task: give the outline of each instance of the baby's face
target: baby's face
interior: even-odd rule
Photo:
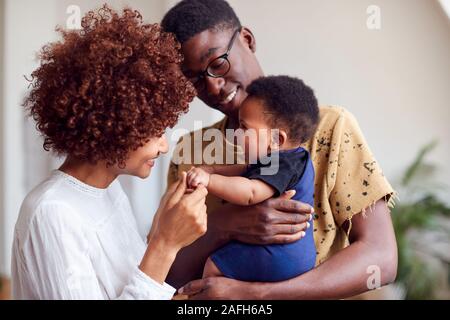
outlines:
[[[244,100],[239,110],[239,117],[240,127],[244,132],[244,139],[241,139],[239,144],[244,148],[246,161],[253,163],[260,157],[266,155],[270,149],[271,139],[271,129],[275,129],[268,124],[268,117],[265,110],[263,102],[259,99],[250,97]]]

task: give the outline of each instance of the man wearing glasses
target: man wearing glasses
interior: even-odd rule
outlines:
[[[177,287],[183,286],[182,293],[198,299],[332,299],[345,298],[368,290],[367,280],[374,265],[378,268],[381,286],[395,280],[397,265],[397,255],[396,242],[388,207],[392,202],[394,191],[375,160],[354,117],[346,109],[335,107],[322,107],[320,111],[321,120],[315,136],[303,146],[311,154],[316,172],[316,191],[314,212],[308,205],[289,199],[293,195],[289,193],[254,206],[243,207],[224,203],[219,199],[208,195],[208,233],[179,253],[168,277],[168,282]],[[171,9],[163,18],[162,25],[165,30],[174,33],[181,44],[184,57],[183,72],[195,85],[200,99],[209,106],[224,113],[225,119],[203,131],[213,128],[222,131],[239,128],[238,110],[246,95],[245,88],[254,80],[265,75],[255,55],[256,40],[249,28],[243,27],[232,8],[223,0],[183,0]],[[317,251],[316,268],[295,278],[283,282],[265,283],[248,283],[222,277],[196,280],[201,277],[204,263],[209,255],[228,241],[234,240],[254,244],[288,243],[299,239],[311,215],[314,215],[314,235]],[[169,170],[169,182],[174,181],[180,171],[188,171],[194,159],[176,158]],[[189,140],[194,143],[192,132]],[[203,141],[203,149],[208,144]]]

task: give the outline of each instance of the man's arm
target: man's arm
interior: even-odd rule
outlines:
[[[369,290],[366,282],[373,271],[372,267],[379,268],[380,284],[385,285],[395,280],[397,269],[397,246],[389,210],[384,200],[380,200],[374,205],[373,210],[367,209],[365,218],[361,213],[353,216],[350,234],[350,245],[332,256],[316,268],[295,278],[286,281],[273,283],[248,283],[221,277],[197,280],[192,282],[183,288],[182,293],[191,295],[195,299],[325,299],[337,299],[346,298]]]
[[[361,213],[352,217],[352,228],[350,232],[350,246],[337,253],[315,269],[296,278],[288,281],[261,288],[263,297],[278,299],[335,299],[346,298],[369,290],[367,280],[373,271],[370,267],[380,268],[380,284],[385,285],[395,280],[397,269],[397,246],[389,210],[384,200],[380,200],[376,203],[372,212],[368,209],[365,218]]]

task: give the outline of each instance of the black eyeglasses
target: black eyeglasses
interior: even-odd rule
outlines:
[[[238,34],[239,34],[241,30],[239,27],[234,33],[228,45],[227,50],[225,53],[211,61],[207,66],[205,70],[198,75],[194,77],[189,77],[190,81],[198,88],[204,81],[206,77],[219,78],[224,77],[229,71],[231,67],[230,61],[229,61],[228,57],[233,46],[235,40]]]

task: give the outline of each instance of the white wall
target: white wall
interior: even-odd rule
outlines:
[[[442,167],[440,180],[448,184],[450,177],[448,141],[450,137],[447,124],[450,119],[450,58],[450,23],[435,0],[341,0],[337,1],[317,0],[229,0],[244,24],[251,27],[257,39],[258,56],[267,74],[289,74],[301,77],[314,88],[322,104],[338,104],[346,107],[356,115],[372,149],[388,177],[392,180],[414,156],[419,147],[435,137],[442,142],[430,159]],[[21,201],[29,190],[60,163],[42,150],[42,141],[37,135],[31,122],[25,120],[20,107],[27,85],[22,75],[29,75],[37,65],[33,57],[42,45],[57,38],[54,29],[56,24],[65,25],[67,5],[79,5],[83,13],[102,4],[101,0],[3,0],[4,17],[0,35],[0,60],[3,53],[0,76],[0,124],[0,273],[9,274],[9,260],[12,232]],[[169,155],[158,162],[150,178],[144,181],[134,178],[123,178],[122,181],[131,199],[143,235],[149,226],[160,196],[165,187]],[[127,4],[141,11],[146,21],[157,22],[177,0],[117,0],[107,2],[117,9]],[[222,117],[196,100],[191,106],[189,114],[183,116],[176,128],[193,129],[195,119],[208,126]],[[381,9],[381,30],[371,31],[366,28],[366,7],[376,3]],[[447,192],[441,195],[450,199]]]
[[[2,97],[3,107],[3,121],[1,127],[3,133],[2,137],[3,179],[4,188],[2,208],[3,223],[1,227],[1,267],[0,272],[9,274],[9,259],[13,229],[20,205],[26,190],[25,162],[32,162],[36,159],[32,157],[25,159],[24,154],[25,120],[20,106],[27,86],[23,76],[29,73],[36,65],[33,58],[34,54],[42,44],[43,39],[48,42],[54,38],[52,31],[54,18],[54,9],[56,1],[49,1],[42,3],[31,1],[9,1],[4,1],[4,43],[3,52],[4,56],[3,71],[3,93]]]
[[[2,129],[4,121],[4,105],[2,97],[3,97],[4,81],[4,32],[5,28],[4,13],[4,5],[3,1],[0,1],[0,226],[4,226],[5,225],[4,206],[4,185],[5,183],[3,170],[4,166],[3,153],[3,143],[4,139],[3,136],[4,134]],[[4,234],[3,229],[0,227],[0,266],[5,264],[3,252]],[[1,267],[0,268],[0,272],[4,269]]]

